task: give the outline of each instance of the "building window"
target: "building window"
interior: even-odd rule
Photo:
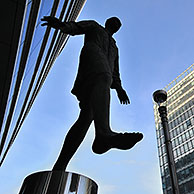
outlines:
[[[164,144],[164,137],[162,137],[161,140],[161,144]]]
[[[175,158],[177,158],[177,150],[175,150],[173,151],[174,157]]]
[[[181,132],[180,127],[177,127],[176,131],[177,133],[178,136]]]
[[[181,155],[180,148],[178,148],[177,151],[177,156],[180,156]]]
[[[189,107],[192,107],[193,104],[191,100],[189,103]]]
[[[174,125],[177,126],[178,124],[178,119],[175,119],[174,121]]]
[[[191,120],[191,124],[194,125],[194,118],[189,119]]]
[[[175,142],[175,148],[178,144],[178,141],[176,137]]]
[[[172,148],[176,147],[175,146],[175,142],[176,141],[172,140]]]
[[[180,132],[183,132],[184,130],[184,126],[182,125],[184,124],[180,125]]]
[[[189,116],[188,112],[185,112],[185,118],[188,119],[189,117]]]
[[[160,157],[160,165],[163,166],[163,157]]]
[[[161,147],[158,148],[159,154],[160,157],[162,154]]]
[[[173,120],[171,124],[172,130],[175,126],[175,121]]]
[[[190,141],[189,140],[188,145],[189,150],[193,149],[192,148],[192,142]]]
[[[166,185],[164,181],[163,181],[162,185],[163,189],[166,189]]]
[[[178,117],[178,124],[180,124],[182,122],[181,117]]]
[[[187,104],[186,103],[184,107],[186,111],[188,107],[187,108]],[[185,97],[187,97],[189,95],[187,94]]]
[[[175,132],[177,132],[175,128],[173,131],[173,137],[176,137],[177,135],[177,133]]]
[[[178,137],[179,145],[183,142],[182,136],[180,136]]]
[[[181,117],[182,121],[186,120],[185,119],[185,114],[182,114]]]
[[[184,134],[186,133],[182,134],[182,141],[183,143],[186,139],[186,135]]]
[[[189,128],[191,125],[191,120],[190,119],[186,121],[187,128]]]
[[[164,164],[166,164],[168,160],[167,159],[167,155],[165,155],[164,158]]]
[[[193,116],[194,114],[194,108],[193,106],[192,110]]]
[[[161,128],[160,132],[160,136],[164,135],[163,134],[163,129]]]
[[[182,146],[180,147],[181,155],[185,154],[184,153],[184,147]]]
[[[161,143],[160,138],[157,139],[158,143],[159,148],[161,145]]]
[[[185,178],[189,178],[188,177],[190,173],[189,174],[189,169],[187,169],[189,168],[185,169]]]
[[[159,123],[159,129],[163,128],[162,127],[161,123]]]
[[[185,123],[183,125],[185,131],[187,128],[187,124]]]
[[[188,147],[187,143],[184,144],[185,152],[189,151],[188,150]]]
[[[186,135],[186,139],[187,141],[190,137],[188,130],[185,134]]]
[[[173,136],[173,131],[170,131],[170,137],[172,140]]]
[[[192,110],[190,110],[192,109],[188,110],[189,117],[193,116],[192,115]]]
[[[190,137],[193,137],[194,133],[193,134],[193,130],[192,127],[189,131]]]
[[[194,147],[194,140],[193,138],[192,143],[193,149]],[[194,152],[193,151],[193,153],[194,153]],[[194,158],[193,157],[193,159],[194,159]]]
[[[164,145],[162,148],[162,154],[166,153],[166,147]]]
[[[159,130],[156,130],[157,136],[159,139]]]

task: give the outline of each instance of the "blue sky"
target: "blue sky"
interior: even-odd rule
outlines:
[[[111,91],[111,126],[114,131],[139,131],[144,133],[144,138],[142,142],[129,151],[124,151],[112,150],[102,156],[92,153],[91,146],[94,136],[94,126],[92,125],[88,133],[84,142],[68,166],[67,170],[85,175],[92,178],[99,184],[99,194],[118,194],[122,193],[131,194],[162,194],[161,186],[153,112],[152,93],[156,90],[164,87],[180,74],[194,62],[193,46],[194,44],[194,23],[193,14],[194,0],[138,0],[134,1],[130,0],[126,1],[122,0],[100,0],[96,1],[88,0],[78,20],[84,20],[93,19],[103,25],[107,17],[116,16],[120,18],[123,24],[121,30],[114,36],[117,42],[119,48],[120,58],[120,69],[123,86],[126,90],[131,100],[131,104],[127,106],[120,105],[116,95],[115,91]],[[83,43],[83,36],[76,36],[70,38],[65,48],[56,61],[37,99],[3,165],[0,170],[0,193],[5,194],[16,194],[21,186],[24,177],[34,172],[51,169],[63,143],[64,137],[70,127],[76,119],[79,113],[79,108],[75,97],[70,92],[75,78],[78,65],[79,53]]]

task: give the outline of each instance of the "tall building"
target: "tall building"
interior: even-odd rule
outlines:
[[[3,162],[9,150],[17,136],[25,119],[29,112],[45,80],[57,57],[61,52],[66,44],[69,36],[57,30],[41,26],[41,18],[44,16],[55,16],[62,21],[75,21],[78,17],[86,1],[87,0],[10,0],[0,1],[0,14],[1,18],[0,22],[1,26],[0,37],[0,51],[1,55],[0,62],[0,138],[0,167]]]
[[[193,64],[174,80],[163,89],[167,92],[167,104],[169,127],[170,135],[175,163],[180,193],[181,194],[194,194],[194,64]],[[163,194],[172,194],[168,165],[167,160],[167,156],[163,131],[158,111],[158,108],[156,104],[154,104],[154,113],[157,139],[160,168],[162,182]]]

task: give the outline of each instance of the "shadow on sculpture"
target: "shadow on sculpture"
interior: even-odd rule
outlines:
[[[106,20],[104,27],[92,20],[76,22],[62,22],[54,17],[46,16],[42,18],[43,23],[42,26],[48,26],[60,30],[64,33],[74,36],[84,34],[84,45],[81,51],[78,71],[74,86],[71,92],[76,96],[79,102],[80,112],[78,119],[70,129],[66,137],[60,154],[52,170],[65,170],[67,165],[83,140],[89,128],[90,124],[94,121],[95,129],[95,139],[92,146],[93,153],[102,154],[113,148],[124,150],[130,149],[143,138],[143,133],[117,133],[112,131],[109,125],[110,95],[110,89],[115,89],[121,104],[130,104],[130,102],[126,92],[122,87],[119,70],[119,64],[118,49],[116,45],[116,42],[112,36],[121,28],[121,21],[116,17],[112,17]]]

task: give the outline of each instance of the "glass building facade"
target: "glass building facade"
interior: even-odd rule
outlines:
[[[163,89],[167,92],[167,105],[170,137],[172,144],[173,153],[175,164],[178,181],[179,186],[180,194],[194,194],[194,64],[193,64],[174,80]],[[158,150],[159,159],[161,176],[162,182],[163,194],[172,194],[170,178],[168,165],[167,156],[165,145],[165,141],[162,127],[161,122],[158,111],[158,108],[156,104],[154,104],[154,112]]]
[[[48,27],[41,27],[41,18],[48,15],[57,17],[61,21],[67,22],[70,21],[76,21],[85,4],[86,0],[10,0],[0,1],[0,13],[3,19],[0,22],[2,27],[0,34],[0,50],[1,54],[0,77],[0,166],[1,166],[9,150],[13,144],[31,108],[55,61],[67,43],[69,36],[58,30]]]

